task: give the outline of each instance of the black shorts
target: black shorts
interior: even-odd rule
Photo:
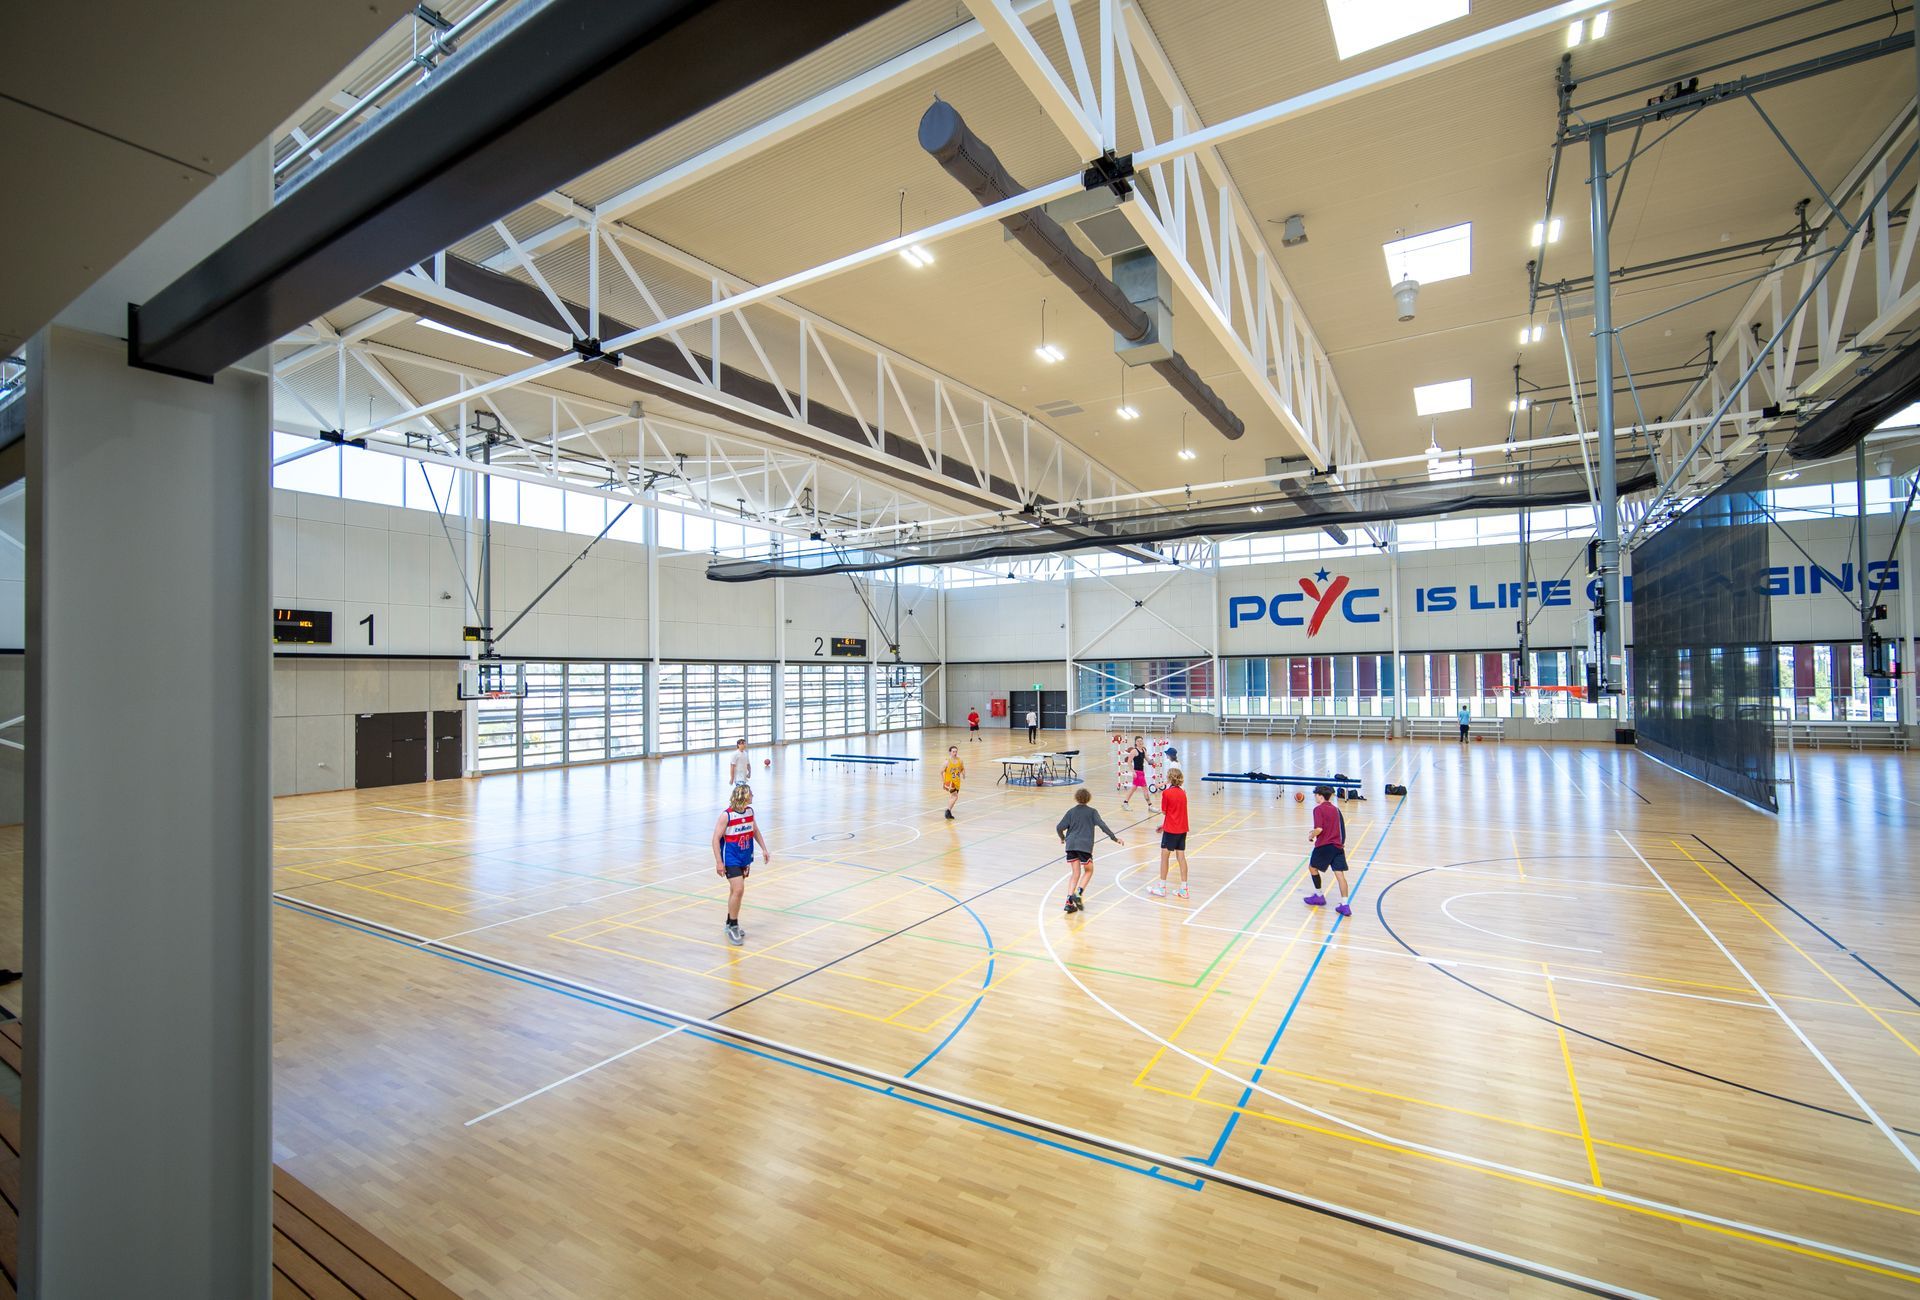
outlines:
[[[1160,846],[1162,850],[1185,852],[1188,832],[1163,832],[1161,833]]]
[[[1077,863],[1085,865],[1090,865],[1092,861],[1092,852],[1068,850],[1064,856],[1069,863]]]
[[[725,875],[727,879],[745,878],[749,876],[753,864],[750,862],[737,865],[729,863],[724,866]]]
[[[968,728],[971,733],[979,730],[979,723],[970,723]]]
[[[1310,860],[1310,868],[1315,871],[1327,871],[1344,872],[1349,869],[1343,846],[1316,846],[1311,849]]]

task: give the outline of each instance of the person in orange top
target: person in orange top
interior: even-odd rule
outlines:
[[[1176,767],[1169,770],[1167,788],[1162,792],[1161,807],[1162,814],[1160,865],[1159,880],[1147,890],[1151,897],[1165,897],[1171,859],[1178,859],[1179,880],[1175,893],[1176,898],[1189,898],[1186,844],[1189,827],[1188,811],[1183,772]]]

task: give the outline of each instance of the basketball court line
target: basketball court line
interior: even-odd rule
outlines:
[[[1462,927],[1508,941],[1569,951],[1603,955],[1603,950],[1599,949],[1534,940],[1508,934],[1462,920],[1451,911],[1451,904],[1462,899],[1486,897],[1525,897],[1511,891],[1476,891],[1451,896],[1440,903],[1440,911],[1451,920]],[[1574,895],[1537,893],[1533,896],[1553,898],[1576,898]]]
[[[1917,1007],[1920,1007],[1920,1000],[1869,963],[1851,948],[1841,942],[1801,911],[1702,838],[1696,833],[1692,837],[1746,879],[1833,944],[1835,948],[1849,956]]]
[[[1667,882],[1653,865],[1642,856],[1642,863],[1654,877],[1753,988],[1864,1113],[1870,1121],[1897,1149],[1916,1173],[1920,1173],[1920,1159],[1857,1090],[1841,1071],[1826,1057],[1799,1026],[1747,970],[1719,938]],[[1634,846],[1617,829],[1615,833],[1631,850]],[[1641,856],[1636,848],[1635,856]]]
[[[1605,1037],[1570,1023],[1556,1020],[1472,982],[1440,962],[1428,964],[1439,973],[1468,989],[1533,1019],[1558,1026],[1588,1040],[1652,1063],[1738,1090],[1854,1123],[1868,1123],[1865,1118],[1816,1103],[1796,1098],[1697,1069]],[[1376,914],[1386,932],[1410,954],[1422,955],[1394,930],[1384,911],[1385,896],[1395,887],[1414,877],[1402,877],[1376,895]],[[1756,1004],[1757,1009],[1766,1009],[1764,1004]]]
[[[1816,959],[1785,934],[1746,900],[1738,895],[1704,864],[1695,859],[1676,841],[1670,841],[1738,904],[1744,907],[1750,914],[1843,993],[1852,1004],[1865,1011],[1883,1028],[1911,1052],[1920,1057],[1920,1049]]]
[[[1791,1249],[1821,1251],[1875,1271],[1890,1270],[1909,1280],[1920,1281],[1920,1266],[1711,1214],[1612,1189],[1596,1188],[1552,1175],[1388,1135],[1280,1093],[1204,1059],[1153,1032],[1094,992],[1060,959],[1047,930],[1041,929],[1042,940],[1057,968],[1086,997],[1136,1033],[1209,1072],[1298,1111],[1383,1144],[1616,1203],[1623,1207],[1775,1243]],[[1045,898],[1043,894],[1040,915],[1044,921]]]
[[[1144,1174],[1160,1168],[1177,1170],[1199,1181],[1223,1185],[1349,1223],[1590,1294],[1629,1300],[1652,1300],[1644,1294],[1549,1265],[1403,1223],[1361,1210],[1095,1133],[1052,1122],[927,1084],[794,1046],[770,1038],[479,953],[447,945],[444,954],[539,986],[543,983],[593,1004],[595,999],[674,1022],[671,1031],[694,1030],[691,1037],[760,1049],[754,1055],[772,1054],[813,1065],[812,1073],[826,1071],[879,1085],[870,1091],[910,1093],[1093,1148],[1147,1163],[1151,1169],[1134,1169]],[[341,922],[403,936],[419,951],[419,937],[297,899],[283,904],[296,909],[332,914]],[[1053,864],[1050,860],[1016,878],[1022,878]]]
[[[580,1078],[605,1066],[630,1056],[646,1047],[684,1031],[685,1026],[674,1026],[648,1038],[622,1051],[473,1118],[466,1121],[462,1127],[470,1127]]]
[[[1267,854],[1264,850],[1253,858],[1204,902],[1193,909],[1181,924],[1190,925],[1196,917],[1221,896]]]

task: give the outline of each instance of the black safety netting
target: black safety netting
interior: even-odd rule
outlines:
[[[1779,663],[1772,641],[1765,458],[1758,459],[1633,550],[1633,645],[1631,650],[1637,744],[1649,754],[1732,795],[1775,811],[1775,704]]]
[[[841,538],[825,527],[810,545],[770,548],[765,555],[714,559],[706,569],[709,580],[733,582],[1023,558],[1089,549],[1150,548],[1156,542],[1326,529],[1334,533],[1373,524],[1468,512],[1537,509],[1584,504],[1592,499],[1589,478],[1579,460],[1540,466],[1507,466],[1457,478],[1422,477],[1349,485],[1320,480],[1287,481],[1282,490],[1172,505],[1158,502],[1118,511],[1049,507],[1011,512],[989,527],[949,534],[894,533]],[[1618,488],[1622,495],[1654,487],[1655,476],[1643,455],[1620,459]]]

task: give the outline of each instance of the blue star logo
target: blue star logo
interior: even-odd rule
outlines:
[[[1329,571],[1322,567],[1315,575],[1317,581],[1325,583],[1330,576]]]

